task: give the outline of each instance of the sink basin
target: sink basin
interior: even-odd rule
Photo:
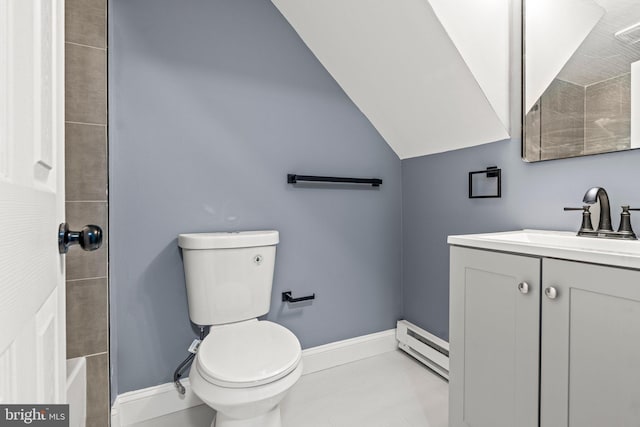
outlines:
[[[449,236],[448,243],[454,245],[509,252],[514,252],[549,257],[566,259],[633,268],[640,268],[640,241],[634,240],[620,240],[584,237],[577,236],[575,232],[535,230],[521,230],[506,232],[465,235]]]

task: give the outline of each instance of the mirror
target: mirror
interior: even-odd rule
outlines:
[[[522,154],[523,160],[531,162],[595,154],[640,148],[640,0],[523,0],[523,110],[524,114],[523,123]]]

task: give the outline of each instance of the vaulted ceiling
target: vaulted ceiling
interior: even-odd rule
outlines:
[[[405,0],[401,1],[369,0],[271,0],[307,45],[347,94],[376,128],[401,159],[477,145],[508,138],[510,126],[509,86],[510,14],[509,0]]]

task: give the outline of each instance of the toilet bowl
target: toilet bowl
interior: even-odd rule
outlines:
[[[281,427],[280,408],[279,404],[292,386],[296,383],[302,374],[302,365],[300,364],[291,374],[273,383],[246,389],[228,389],[208,383],[193,367],[190,376],[191,387],[204,403],[216,410],[216,417],[210,426],[215,427]]]
[[[260,321],[256,318],[269,312],[275,257],[275,246],[279,241],[278,231],[255,231],[257,232],[180,234],[178,242],[183,254],[190,318],[196,324],[210,326],[210,331],[198,348],[189,376],[192,390],[206,404],[216,410],[216,415],[211,427],[281,427],[280,402],[302,374],[301,347],[295,335],[285,327],[269,321]]]
[[[201,400],[218,412],[212,426],[217,427],[281,427],[279,403],[301,376],[302,369],[300,344],[295,335],[285,328],[272,322],[254,319],[234,324],[214,327],[200,345],[189,376],[192,389]]]

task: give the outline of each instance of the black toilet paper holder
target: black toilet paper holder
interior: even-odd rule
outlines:
[[[292,291],[284,291],[286,292],[282,292],[282,300],[283,302],[294,303],[315,299],[315,292],[311,295],[306,296],[297,298],[293,298],[292,295]]]

